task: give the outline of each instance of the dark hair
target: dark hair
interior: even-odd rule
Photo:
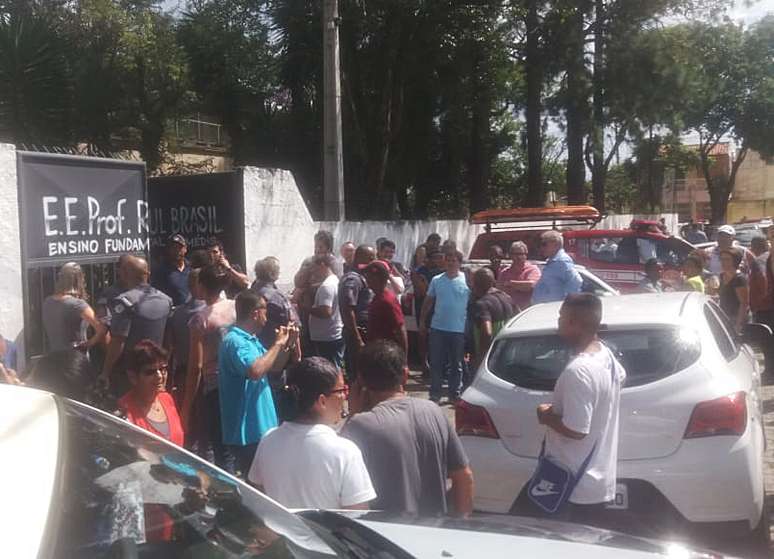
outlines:
[[[646,270],[649,269],[656,267],[659,265],[658,259],[656,258],[650,258],[645,262],[644,267]]]
[[[502,247],[500,245],[496,244],[492,244],[489,248],[489,252],[496,251],[499,255],[503,255],[504,257],[504,251]]]
[[[701,257],[695,254],[690,254],[684,261],[683,265],[687,264],[691,264],[697,268],[701,272],[704,267],[704,263]]]
[[[75,350],[66,350],[49,353],[40,358],[35,365],[30,378],[30,384],[37,388],[49,391],[60,396],[83,402],[87,401],[89,393],[96,379],[96,372],[85,353]]]
[[[440,235],[437,233],[430,233],[426,239],[426,242],[429,243],[432,241],[436,241],[439,245],[440,244],[442,239]]]
[[[373,390],[381,391],[399,388],[402,384],[405,364],[405,353],[395,342],[383,339],[370,342],[358,354],[358,376],[366,387]]]
[[[464,257],[461,251],[454,249],[456,250],[447,250],[445,253],[445,257],[452,256],[456,257],[459,262],[462,263]]]
[[[767,238],[765,236],[757,235],[751,239],[751,246],[760,244],[765,246],[767,242]]]
[[[311,357],[303,359],[289,368],[287,374],[285,390],[292,401],[291,408],[288,413],[288,419],[292,421],[306,415],[310,410],[321,394],[329,394],[334,388],[338,380],[339,372],[335,365],[325,358],[319,357]]]
[[[574,293],[567,295],[562,306],[571,310],[590,328],[596,331],[601,323],[602,315],[602,303],[600,298],[592,293]]]
[[[188,255],[190,267],[194,269],[198,269],[203,268],[210,264],[210,260],[206,250],[201,249],[197,249]]]
[[[317,242],[326,244],[328,248],[329,252],[332,251],[333,243],[333,235],[329,231],[323,230],[319,230],[314,236],[314,241]]]
[[[328,254],[322,255],[316,255],[312,261],[314,265],[325,265],[327,268],[332,269],[335,263],[335,259],[332,255]]]
[[[212,238],[207,242],[206,246],[206,250],[211,250],[214,248],[218,248],[222,251],[220,252],[225,252],[224,250],[224,246],[222,242],[216,238]]]
[[[236,317],[238,321],[248,319],[256,309],[266,304],[265,298],[249,290],[245,290],[236,295],[235,304]]]
[[[210,264],[201,269],[199,276],[199,284],[208,294],[215,294],[219,293],[227,287],[229,280],[228,276],[222,266],[215,264]]]
[[[383,250],[385,248],[392,248],[394,251],[396,248],[396,243],[391,240],[386,238],[382,238],[378,244],[378,248],[379,250]]]
[[[730,249],[724,249],[719,252],[719,255],[727,254],[731,256],[733,259],[736,268],[738,268],[742,261],[742,255],[741,251],[732,248]]]
[[[496,282],[493,271],[485,266],[481,268],[477,269],[473,275],[473,282],[475,286],[487,289],[487,290],[494,286]]]
[[[435,256],[439,255],[443,256],[444,254],[443,252],[437,249],[433,250],[430,250],[427,255],[428,260],[429,259]]]
[[[126,369],[130,371],[138,372],[145,366],[154,364],[160,361],[167,361],[169,355],[167,351],[150,339],[143,339],[136,343],[126,354]]]

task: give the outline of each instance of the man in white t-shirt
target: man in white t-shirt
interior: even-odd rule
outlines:
[[[565,507],[563,518],[589,524],[595,523],[594,515],[615,497],[617,466],[620,392],[626,373],[611,352],[597,337],[602,311],[601,300],[591,293],[569,294],[559,311],[558,334],[576,353],[558,378],[553,395],[553,402],[537,406],[538,421],[547,427],[545,450],[546,454],[574,471],[576,475],[585,459],[591,454],[591,458],[585,471],[580,474],[580,478]]]
[[[326,358],[339,368],[343,366],[344,343],[343,336],[343,324],[339,310],[338,291],[339,280],[333,271],[335,260],[333,256],[325,254],[315,256],[312,265],[312,274],[315,282],[320,283],[315,295],[313,306],[310,310],[309,323],[309,335],[315,355]]]
[[[311,357],[303,360],[289,369],[287,376],[287,390],[291,405],[290,419],[262,437],[247,479],[261,488],[272,498],[289,508],[317,508],[321,509],[366,508],[376,495],[360,449],[350,440],[339,436],[332,427],[340,420],[348,392],[342,373],[328,361],[319,357]]]

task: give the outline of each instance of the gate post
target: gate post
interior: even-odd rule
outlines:
[[[17,164],[16,151],[13,145],[0,143],[0,332],[5,338],[16,342],[19,350],[18,355],[20,373],[24,368],[24,337],[23,333],[24,323],[23,294],[23,266],[21,254],[21,237],[19,217],[19,201],[17,179]]]

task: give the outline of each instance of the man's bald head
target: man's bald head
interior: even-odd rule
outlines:
[[[147,283],[149,276],[149,269],[147,261],[145,259],[133,256],[129,256],[126,261],[123,270],[125,280],[128,286],[135,287],[142,284]]]

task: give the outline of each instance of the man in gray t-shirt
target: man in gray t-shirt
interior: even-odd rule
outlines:
[[[351,407],[352,411],[365,410],[352,416],[342,429],[341,435],[355,442],[361,451],[377,494],[377,499],[371,502],[371,508],[392,512],[434,516],[448,514],[450,507],[456,515],[468,515],[472,510],[473,477],[461,442],[440,408],[430,401],[406,396],[403,390],[408,371],[405,367],[405,354],[393,341],[378,340],[365,345],[358,358],[358,378],[353,388]],[[446,486],[447,478],[451,480],[451,506],[447,505]]]
[[[166,324],[172,309],[172,302],[170,298],[148,284],[149,272],[147,262],[142,258],[131,257],[124,270],[126,284],[130,288],[110,302],[111,312],[111,337],[101,375],[102,382],[112,384],[113,394],[119,396],[129,388],[123,372],[123,356],[126,350],[132,348],[140,340],[149,339],[162,346]]]

